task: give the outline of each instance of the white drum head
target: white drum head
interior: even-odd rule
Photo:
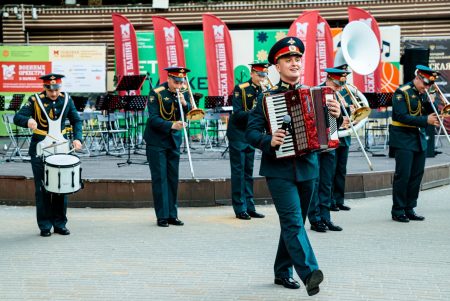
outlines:
[[[45,158],[45,162],[52,165],[59,166],[77,165],[80,161],[81,160],[77,157],[73,155],[63,154],[54,154],[56,155],[51,155]]]

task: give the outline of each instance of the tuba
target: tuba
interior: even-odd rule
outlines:
[[[341,47],[335,55],[334,65],[339,65],[346,64],[355,72],[359,74],[366,75],[374,72],[379,65],[381,53],[378,41],[374,33],[370,27],[363,22],[359,21],[353,21],[346,25],[342,33],[341,40]],[[367,100],[363,93],[358,90],[355,86],[348,84],[344,88],[350,96],[352,103],[355,107],[355,111],[351,116],[351,121],[355,130],[361,129],[367,121],[371,111]],[[350,128],[339,131],[339,137],[344,137],[349,135],[354,131]]]

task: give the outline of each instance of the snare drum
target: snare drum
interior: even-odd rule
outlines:
[[[51,155],[45,158],[44,171],[44,182],[46,190],[53,193],[64,194],[69,194],[74,193],[81,189],[82,187],[80,160],[77,156],[66,154],[54,154],[56,155]]]

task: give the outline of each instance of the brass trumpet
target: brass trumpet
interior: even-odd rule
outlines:
[[[192,108],[186,115],[188,120],[195,121],[200,120],[204,118],[205,114],[204,110],[201,109],[196,106],[195,102],[187,75],[186,74],[187,89],[189,93],[190,103]]]
[[[355,111],[351,114],[350,118],[351,122],[353,122],[357,123],[366,118],[370,115],[371,111],[371,109],[367,106],[362,106],[358,101],[348,86],[350,84],[346,84],[345,86],[344,84],[344,89],[346,90],[350,97],[355,108]],[[356,90],[357,88],[351,85],[350,86]]]

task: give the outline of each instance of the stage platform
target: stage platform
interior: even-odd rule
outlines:
[[[132,164],[118,167],[116,163],[127,162],[126,154],[120,157],[102,155],[95,157],[81,157],[82,165],[82,176],[85,185],[84,189],[69,197],[71,207],[90,207],[103,208],[112,207],[127,208],[152,207],[151,180],[149,166],[142,164],[146,161],[145,150],[141,150],[131,156]],[[219,147],[208,149],[198,143],[191,146],[196,149],[191,150],[195,179],[191,175],[187,153],[182,154],[180,165],[179,206],[213,206],[230,204],[231,190],[229,156],[224,147]],[[387,156],[388,150],[382,148],[368,154],[375,170],[370,172],[362,153],[358,151],[356,142],[352,145],[349,157],[346,187],[346,198],[360,198],[385,195],[391,194],[392,181],[395,164],[394,159]],[[21,161],[9,162],[3,160],[0,164],[0,204],[15,205],[34,205],[34,185],[30,162]],[[432,158],[427,158],[425,175],[422,184],[422,190],[449,184],[450,180],[450,148],[447,141],[441,138],[443,146],[436,150],[443,152]],[[254,172],[255,180],[254,187],[256,203],[265,204],[272,202],[264,178],[259,176],[260,156],[259,151],[256,156]]]

